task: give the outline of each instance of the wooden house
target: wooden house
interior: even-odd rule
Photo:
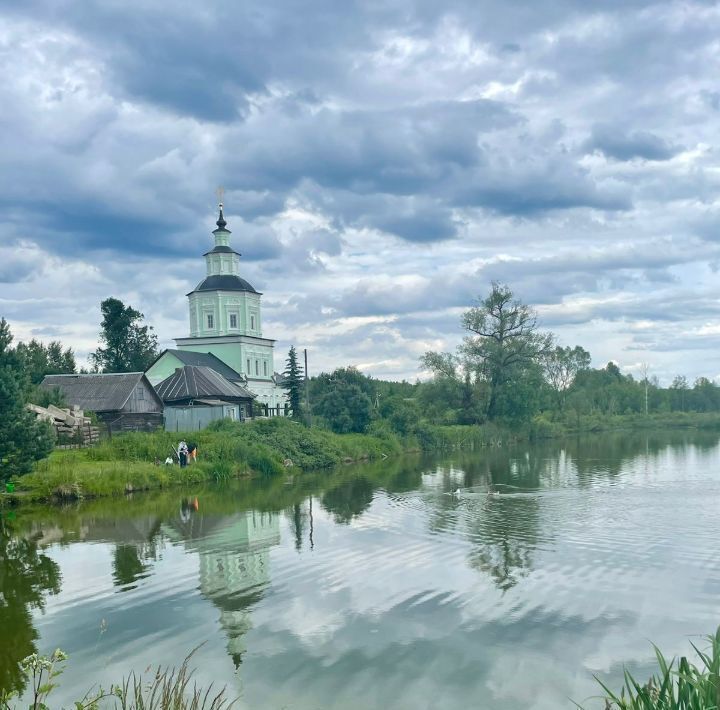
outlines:
[[[95,413],[100,421],[104,423],[111,434],[126,431],[150,431],[162,426],[163,420],[163,402],[143,372],[130,373],[75,374],[48,375],[43,380],[42,387],[61,391],[67,404],[89,412]]]

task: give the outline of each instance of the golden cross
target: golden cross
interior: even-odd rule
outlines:
[[[218,199],[219,204],[223,205],[224,191],[224,187],[220,186],[219,186],[216,191],[216,192]]]

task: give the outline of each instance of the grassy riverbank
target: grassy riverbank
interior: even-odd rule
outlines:
[[[166,432],[126,434],[109,439],[92,449],[55,451],[48,459],[37,463],[32,473],[17,479],[15,495],[0,494],[0,501],[71,499],[118,495],[130,492],[233,479],[254,474],[275,476],[286,471],[283,461],[292,460],[294,470],[326,469],[345,463],[374,459],[420,450],[476,449],[597,432],[687,429],[720,430],[720,414],[673,413],[667,414],[603,416],[593,415],[554,420],[541,414],[526,424],[513,426],[491,423],[480,426],[441,426],[417,422],[400,437],[384,419],[373,422],[369,434],[337,434],[321,429],[307,427],[281,418],[242,424],[226,421],[187,437],[198,445],[198,462],[181,470],[178,466],[155,465],[154,461],[171,455],[180,435]]]
[[[668,412],[664,413],[610,415],[600,414],[553,416],[543,414],[535,416],[529,427],[530,438],[551,438],[583,433],[614,431],[637,431],[683,429],[720,430],[720,413],[710,412],[706,413],[690,412]]]
[[[66,499],[118,495],[129,492],[242,477],[252,474],[277,475],[287,471],[283,461],[292,460],[292,470],[319,469],[356,461],[375,459],[400,453],[403,447],[395,436],[339,435],[323,430],[310,429],[290,421],[278,418],[243,424],[224,422],[213,428],[192,434],[189,439],[198,445],[198,462],[182,469],[178,466],[155,465],[155,459],[164,460],[177,444],[179,434],[160,432],[150,434],[132,433],[114,437],[91,449],[55,451],[49,458],[36,464],[34,471],[15,482],[15,500],[35,500]]]

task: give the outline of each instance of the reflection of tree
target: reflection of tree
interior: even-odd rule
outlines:
[[[116,546],[113,554],[113,577],[115,585],[129,589],[140,578],[144,576],[150,566],[142,561],[141,562],[138,546],[130,544],[122,544]]]
[[[293,508],[291,521],[295,539],[295,547],[298,552],[302,549],[302,545],[305,517],[302,512],[300,504],[296,503]]]
[[[321,504],[327,511],[333,514],[337,523],[348,523],[355,517],[359,516],[369,508],[372,502],[374,489],[373,483],[363,476],[357,476],[325,492],[322,497]]]
[[[489,501],[486,506],[486,515],[474,522],[469,532],[475,547],[470,555],[470,565],[489,574],[499,589],[506,591],[516,585],[520,579],[528,573],[532,565],[532,554],[536,545],[539,517],[539,509],[538,498],[519,494]]]
[[[0,644],[0,688],[7,690],[23,690],[26,681],[19,668],[20,660],[37,651],[35,644],[38,635],[33,625],[31,609],[44,609],[45,594],[57,594],[60,589],[61,574],[58,565],[46,555],[39,553],[36,539],[12,537],[4,522],[0,519],[0,633],[2,640]]]
[[[630,463],[640,458],[651,464],[669,450],[680,454],[685,452],[691,447],[704,451],[714,450],[717,446],[718,438],[717,433],[685,431],[678,431],[618,432],[576,437],[563,442],[563,447],[577,470],[578,480],[581,485],[590,483],[593,478],[602,477],[615,477],[628,467]]]
[[[384,486],[388,491],[398,493],[411,491],[415,490],[421,486],[423,470],[423,460],[415,457],[399,457],[390,461],[386,461],[381,463],[384,469]]]
[[[113,554],[113,579],[116,586],[120,587],[122,591],[128,591],[135,588],[138,580],[148,576],[150,568],[149,562],[158,560],[158,547],[162,540],[160,519],[154,518],[140,518],[122,526],[117,526],[116,535],[123,541],[117,540]]]
[[[498,450],[488,458],[486,471],[489,484],[495,491],[502,491],[501,495],[482,500],[482,512],[469,518],[468,532],[475,548],[470,555],[470,565],[489,573],[498,588],[505,591],[513,587],[532,567],[532,554],[536,545],[539,523],[539,499],[536,492],[545,476],[549,475],[552,469],[545,447],[534,447],[523,450],[508,451],[504,454]]]

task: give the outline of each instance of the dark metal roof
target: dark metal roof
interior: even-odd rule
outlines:
[[[177,369],[174,373],[156,386],[156,391],[164,402],[171,402],[197,398],[240,399],[253,399],[254,395],[245,388],[230,381],[209,367],[199,366],[187,366]]]
[[[250,283],[243,279],[235,275],[210,275],[197,285],[193,292],[212,291],[218,290],[227,291],[242,291],[254,293],[258,293]]]
[[[75,405],[84,410],[95,412],[119,411],[124,407],[137,384],[146,376],[141,372],[134,373],[46,375],[42,383],[43,388],[59,388],[62,392],[68,405]],[[146,379],[145,384],[153,392],[152,386]]]
[[[170,353],[183,363],[183,365],[194,366],[202,366],[211,368],[230,381],[239,381],[244,379],[242,375],[226,364],[213,354],[209,353],[196,352],[188,350],[174,349],[166,349],[160,357],[166,353]]]
[[[241,257],[241,254],[228,246],[222,245],[217,245],[211,250],[205,253],[203,256],[206,256],[210,254],[219,253],[229,253],[236,254]]]

